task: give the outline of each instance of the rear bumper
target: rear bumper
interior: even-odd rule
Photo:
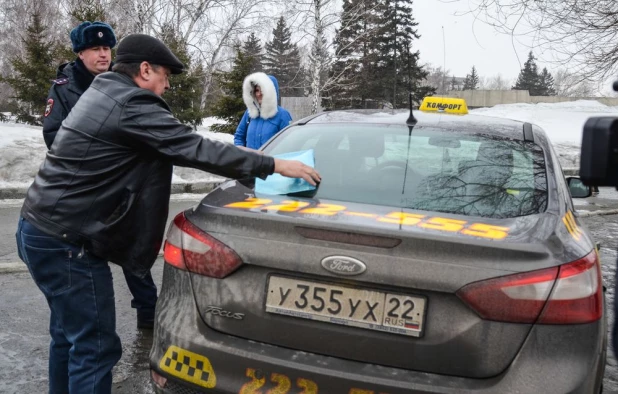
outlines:
[[[182,393],[199,392],[222,393],[256,393],[278,388],[277,393],[341,393],[345,394],[396,393],[460,393],[464,392],[485,393],[597,393],[603,378],[605,362],[604,342],[607,330],[605,319],[593,323],[599,335],[594,338],[583,336],[582,331],[590,332],[590,326],[563,326],[564,335],[556,335],[556,326],[535,326],[512,364],[498,376],[486,379],[474,379],[433,374],[368,364],[294,350],[248,340],[220,333],[209,328],[199,315],[194,301],[189,273],[165,265],[164,283],[158,303],[153,345],[150,355],[150,367],[171,381],[166,389],[155,387],[157,393]],[[371,344],[359,344],[359,351],[371,352]],[[201,372],[195,370],[195,366],[203,368]]]

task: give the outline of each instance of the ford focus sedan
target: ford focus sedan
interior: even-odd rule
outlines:
[[[309,151],[323,180],[317,188],[270,194],[261,192],[254,179],[227,181],[204,198],[199,205],[176,216],[167,234],[163,282],[158,303],[150,362],[153,385],[158,393],[396,394],[403,393],[600,393],[605,364],[607,329],[600,262],[590,235],[577,218],[571,198],[590,195],[577,179],[564,179],[557,157],[545,133],[536,125],[506,119],[456,114],[458,105],[438,104],[434,113],[387,111],[347,111],[322,113],[288,126],[261,149],[270,156]]]

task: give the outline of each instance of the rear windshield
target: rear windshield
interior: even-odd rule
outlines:
[[[503,218],[529,215],[545,211],[547,203],[547,181],[543,153],[540,147],[531,142],[507,139],[481,134],[474,134],[428,127],[417,127],[409,134],[408,128],[397,125],[321,125],[291,126],[264,149],[270,155],[314,149],[316,167],[323,178],[315,198],[329,199],[476,216]]]

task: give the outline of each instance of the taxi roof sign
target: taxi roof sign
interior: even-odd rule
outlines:
[[[424,98],[422,103],[419,109],[424,112],[435,112],[455,114],[468,114],[468,110],[467,105],[465,100],[460,98],[454,98],[442,97],[430,96]]]

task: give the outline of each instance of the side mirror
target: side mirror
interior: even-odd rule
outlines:
[[[569,177],[566,179],[568,184],[570,193],[572,198],[586,198],[591,196],[591,188],[585,185],[581,179],[576,177]]]

